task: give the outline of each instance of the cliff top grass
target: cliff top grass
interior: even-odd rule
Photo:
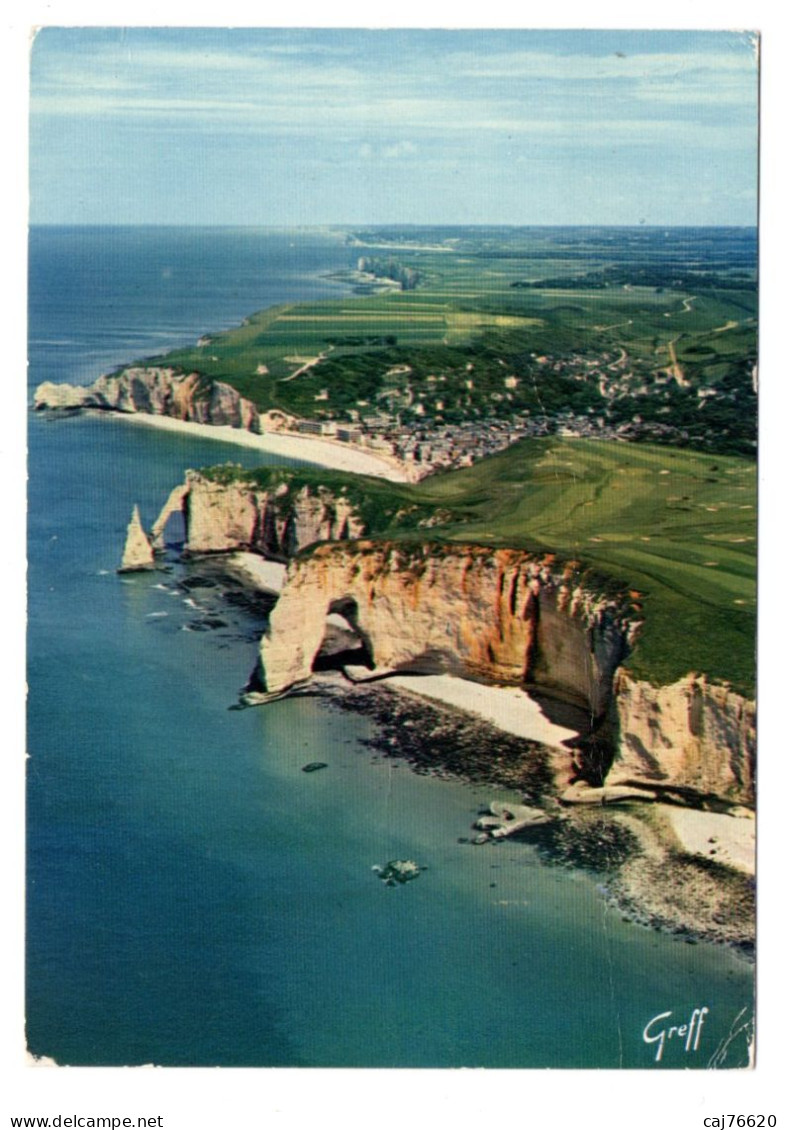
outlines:
[[[756,606],[756,465],[749,459],[701,454],[677,449],[609,441],[551,438],[525,440],[467,469],[432,476],[415,485],[399,485],[327,471],[217,468],[204,472],[222,482],[237,478],[268,489],[286,480],[292,487],[323,485],[355,502],[371,537],[519,548],[573,558],[610,580],[613,589],[623,584],[641,610],[645,626],[626,666],[638,677],[663,685],[693,672],[726,682],[747,695],[754,693]]]
[[[747,459],[703,455],[678,449],[592,440],[542,439],[525,441],[467,470],[428,479],[422,484],[435,504],[450,510],[461,505],[462,527],[445,531],[450,538],[547,550],[569,555],[630,586],[643,610],[644,629],[627,665],[636,676],[662,684],[694,671],[727,682],[750,696],[754,692],[756,609],[756,465]]]

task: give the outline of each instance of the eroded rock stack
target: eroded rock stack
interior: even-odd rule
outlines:
[[[129,572],[153,569],[155,565],[153,548],[143,528],[138,506],[135,505],[128,527],[123,557],[119,572]]]

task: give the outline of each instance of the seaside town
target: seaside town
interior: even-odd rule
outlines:
[[[347,444],[403,463],[413,482],[437,470],[467,467],[488,456],[501,452],[522,438],[559,434],[563,436],[594,436],[598,438],[624,438],[633,425],[622,425],[617,428],[606,427],[601,421],[585,416],[576,416],[569,411],[557,417],[533,416],[523,413],[501,421],[489,420],[453,425],[437,425],[412,428],[380,415],[354,424],[286,417],[281,412],[270,412],[263,418],[266,430],[295,435],[310,436]]]
[[[677,363],[656,371],[642,369],[622,351],[619,359],[606,352],[593,359],[577,353],[564,357],[533,356],[531,364],[542,372],[569,377],[600,395],[611,410],[605,415],[594,409],[575,411],[568,407],[555,411],[536,412],[526,409],[477,418],[448,423],[441,419],[442,400],[416,404],[418,422],[412,422],[412,411],[405,414],[377,410],[363,414],[364,403],[344,414],[351,419],[337,419],[324,408],[318,418],[303,418],[275,409],[261,416],[263,431],[320,438],[359,448],[402,464],[413,482],[437,470],[459,469],[502,451],[521,439],[553,435],[569,438],[587,438],[676,443],[703,442],[690,429],[664,418],[671,412],[669,385],[680,395],[688,393],[701,409],[713,396],[718,402],[735,400],[735,393],[713,387],[694,390]],[[506,392],[492,395],[491,399],[511,401],[520,378],[508,374],[502,381]],[[656,393],[661,419],[652,419],[653,413],[635,411]],[[445,375],[427,378],[431,383],[445,382]],[[403,365],[398,375],[406,380],[410,369]],[[414,399],[411,387],[406,388],[409,409]],[[317,399],[328,401],[329,394],[326,388]],[[756,387],[756,368],[752,374],[752,384]]]

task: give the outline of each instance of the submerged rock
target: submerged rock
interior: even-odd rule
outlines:
[[[424,868],[420,866],[413,860],[391,860],[383,867],[376,865],[371,869],[378,874],[378,877],[388,885],[403,884],[418,877]]]

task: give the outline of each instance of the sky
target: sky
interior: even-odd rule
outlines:
[[[30,113],[30,216],[32,223],[309,225],[377,223],[520,224],[754,224],[757,205],[757,50],[755,37],[742,32],[636,31],[258,29],[46,27],[39,31],[32,49]]]

